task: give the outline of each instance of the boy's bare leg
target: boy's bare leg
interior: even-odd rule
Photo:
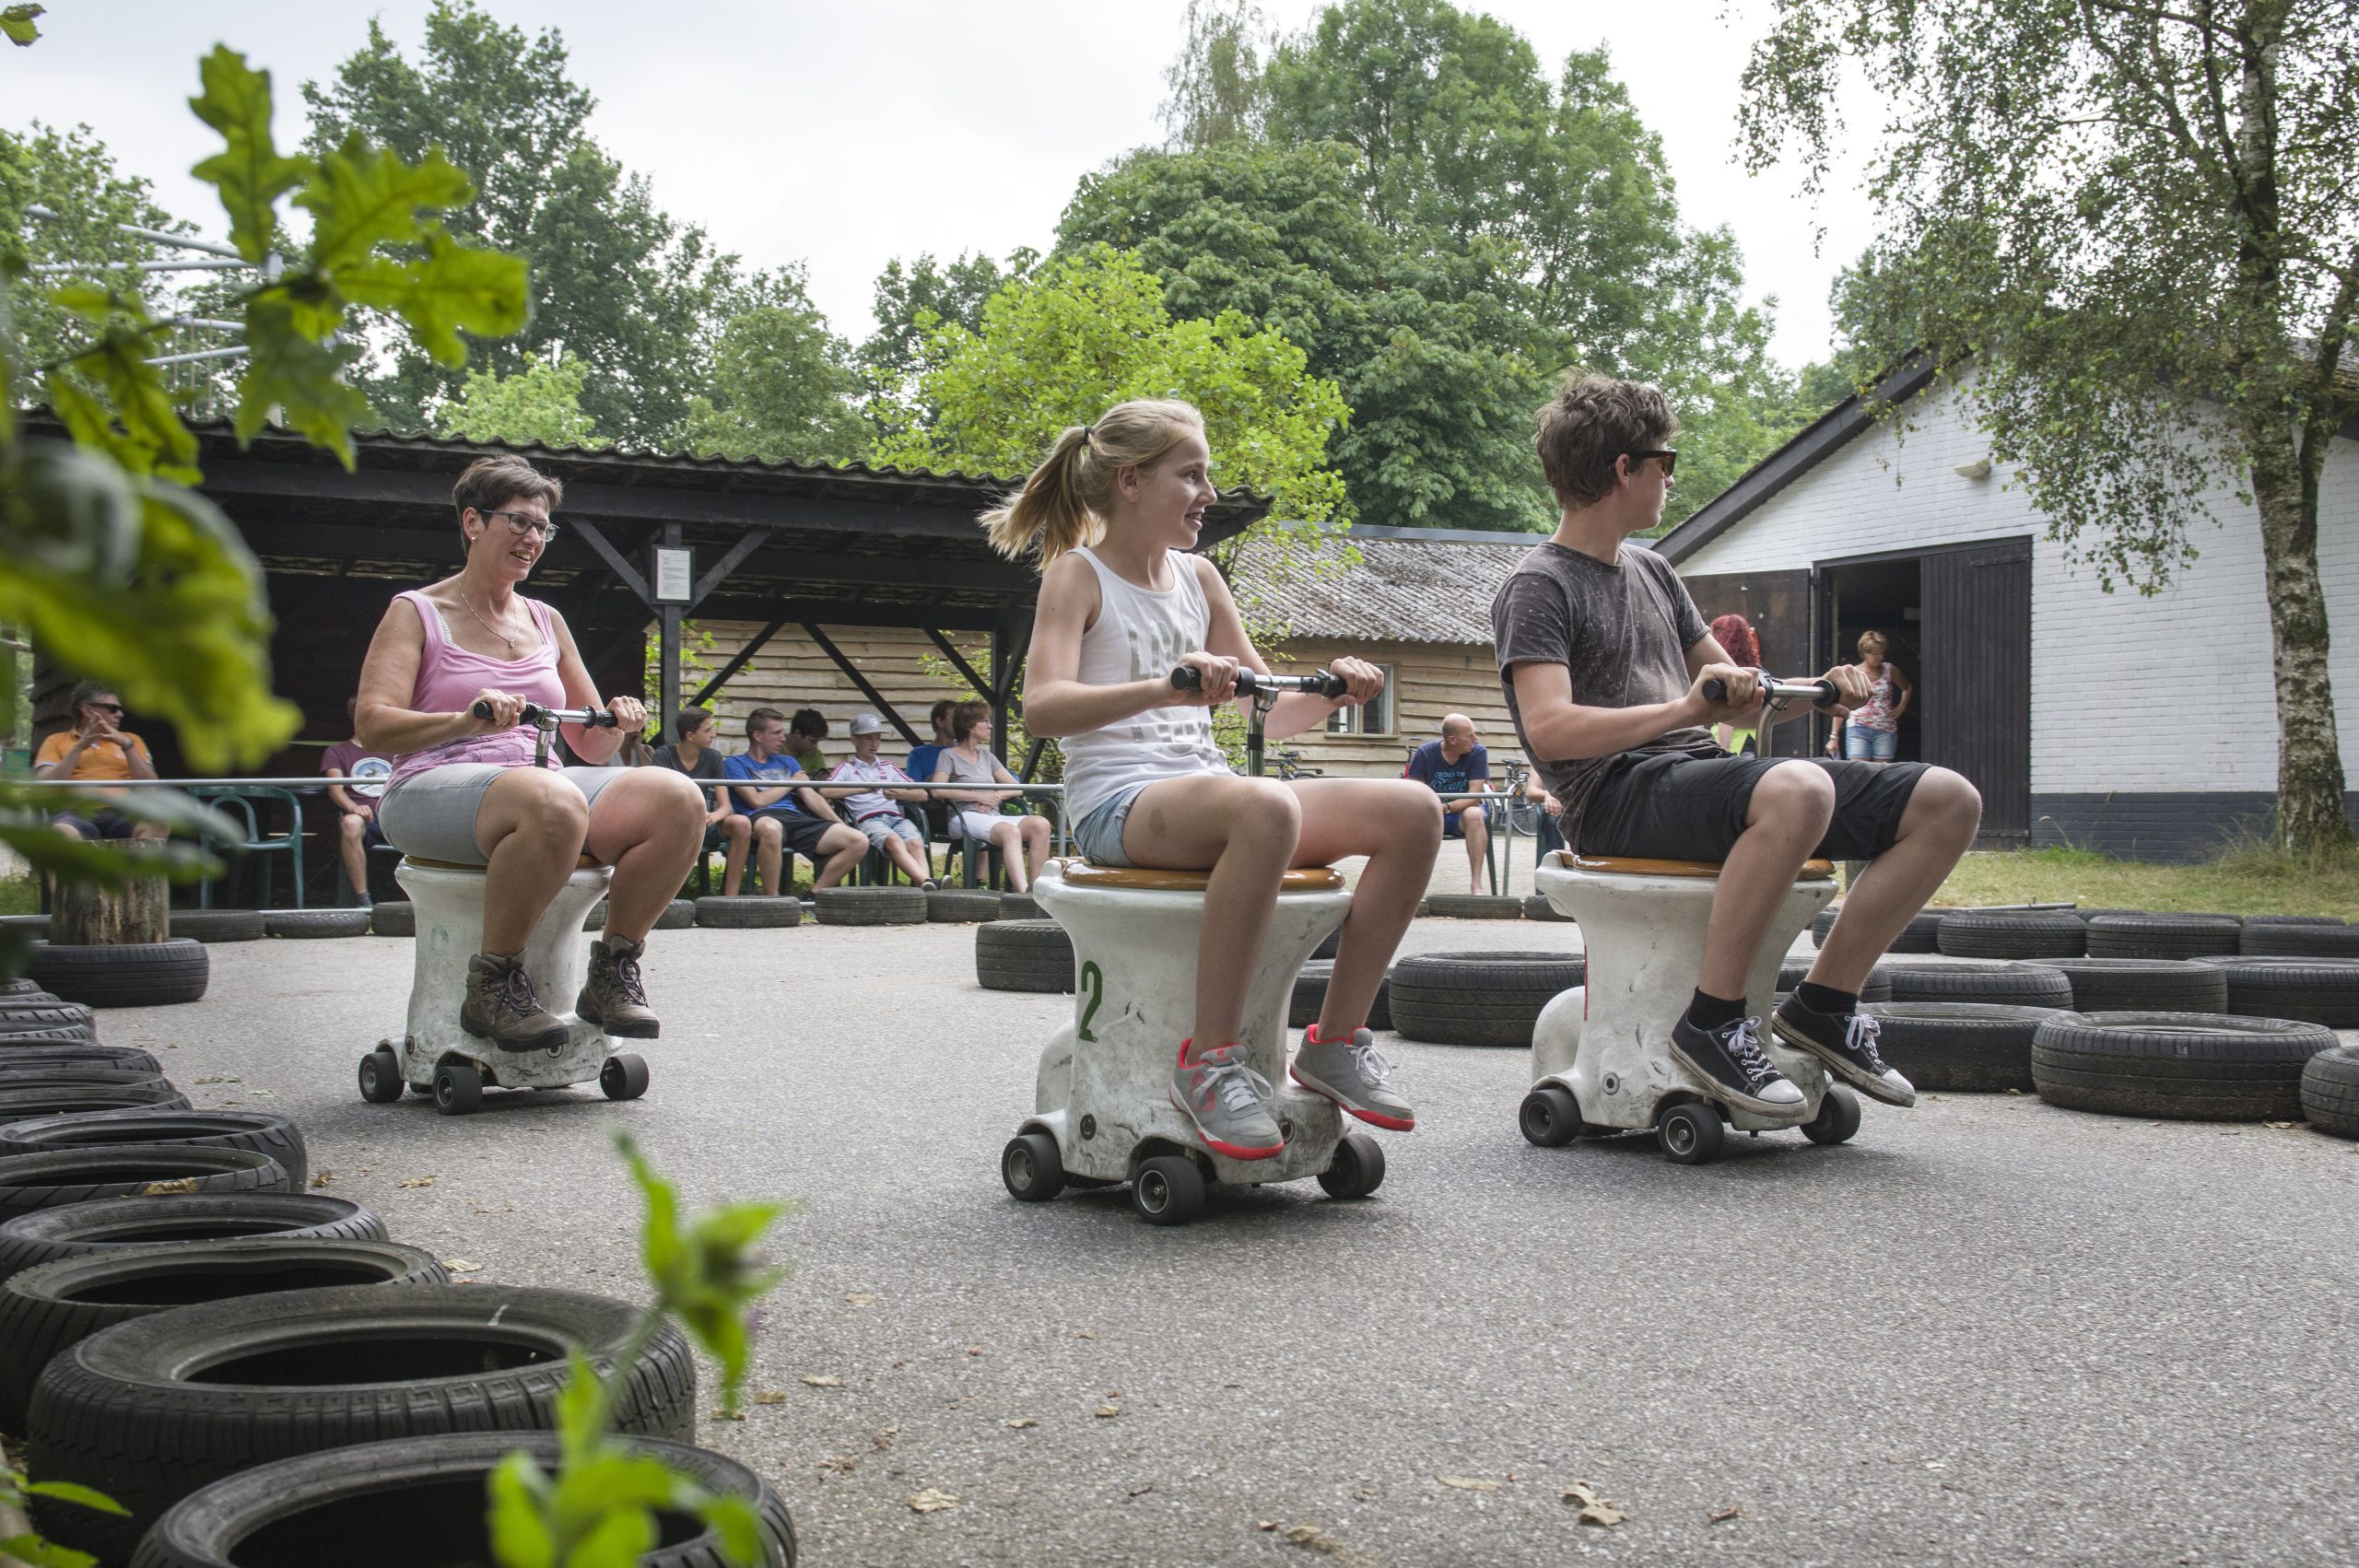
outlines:
[[[1919,778],[1904,811],[1894,847],[1870,862],[1846,895],[1843,910],[1822,945],[1808,977],[1812,983],[1857,995],[1875,963],[1905,930],[1976,839],[1981,811],[1981,799],[1972,783],[1949,769],[1929,768]]]
[[[1744,997],[1750,968],[1773,917],[1813,848],[1824,839],[1834,810],[1835,791],[1831,776],[1813,764],[1786,761],[1765,770],[1753,790],[1743,832],[1723,863],[1713,902],[1698,989],[1709,996],[1731,1001]]]

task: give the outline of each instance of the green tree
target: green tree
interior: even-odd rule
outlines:
[[[943,322],[955,322],[971,332],[980,331],[983,303],[1008,283],[1026,277],[1039,258],[1030,248],[1018,248],[1004,266],[985,252],[962,253],[945,266],[925,252],[909,265],[895,257],[874,280],[873,313],[876,328],[858,350],[857,362],[872,396],[892,401],[907,400],[925,366],[923,355],[928,333]]]
[[[1782,0],[1748,67],[1739,124],[1748,163],[1764,168],[1794,146],[1813,184],[1824,181],[1839,131],[1835,86],[1848,69],[1863,70],[1891,128],[1872,153],[1869,180],[1890,270],[1872,295],[1865,341],[1878,354],[1929,353],[2062,542],[2103,576],[2152,592],[2193,557],[2192,524],[2217,521],[2205,498],[2224,483],[2248,487],[2256,505],[2275,655],[2279,833],[2294,852],[2310,856],[2351,845],[2317,549],[2320,478],[2334,434],[2359,412],[2359,213],[2348,180],[2359,158],[2359,35],[2347,0],[2244,0],[2177,9],[2142,0],[2094,0],[2060,6],[2019,0]]]
[[[752,276],[714,345],[708,392],[691,397],[681,442],[693,452],[796,462],[846,461],[864,456],[870,432],[856,403],[863,382],[851,364],[851,347],[834,335],[809,298],[800,267]]]
[[[435,411],[435,427],[445,438],[487,442],[540,443],[556,448],[602,445],[593,420],[581,411],[581,401],[586,372],[581,362],[529,355],[523,369],[506,377],[490,370],[468,370],[458,396]]]
[[[1170,95],[1159,111],[1172,150],[1192,150],[1258,135],[1267,106],[1262,78],[1262,63],[1274,41],[1266,19],[1250,0],[1190,0],[1185,18],[1185,39],[1180,53],[1165,74]]]
[[[499,23],[472,0],[437,0],[428,15],[423,50],[413,63],[374,18],[365,46],[343,62],[330,84],[305,84],[315,154],[357,131],[416,161],[438,146],[481,187],[481,200],[452,219],[452,232],[525,255],[533,266],[531,323],[512,339],[478,345],[486,367],[505,376],[522,370],[526,354],[561,352],[585,368],[582,406],[600,430],[634,444],[659,444],[674,435],[704,380],[720,319],[735,284],[735,258],[715,254],[701,228],[679,226],[656,207],[644,178],[629,174],[584,133],[595,99],[571,77],[563,38],[552,28],[533,38]],[[397,345],[378,363],[369,392],[396,420],[422,425],[434,406],[460,393],[458,373],[411,348]]]

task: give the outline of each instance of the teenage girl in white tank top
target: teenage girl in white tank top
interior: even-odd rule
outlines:
[[[1280,1153],[1275,1124],[1246,1114],[1239,1094],[1252,1085],[1266,1109],[1270,1092],[1235,1052],[1245,990],[1285,871],[1365,856],[1322,1011],[1292,1067],[1293,1076],[1370,1123],[1406,1130],[1414,1114],[1381,1083],[1387,1067],[1369,1047],[1365,1024],[1388,964],[1425,891],[1441,833],[1437,797],[1407,780],[1329,778],[1285,781],[1236,776],[1212,738],[1211,708],[1234,698],[1238,670],[1268,673],[1215,567],[1192,550],[1215,492],[1201,415],[1182,402],[1137,402],[1112,408],[1091,427],[1067,429],[1016,497],[987,518],[994,545],[1009,556],[1037,556],[1044,571],[1027,663],[1027,731],[1062,741],[1075,840],[1097,862],[1211,872],[1201,934],[1194,1031],[1177,1049],[1173,1095],[1213,1147],[1244,1159]],[[1279,698],[1267,722],[1272,738],[1294,734],[1381,693],[1382,673],[1356,658],[1332,663],[1350,689],[1341,700],[1297,693]],[[1201,692],[1174,692],[1168,673],[1181,664],[1201,672]]]

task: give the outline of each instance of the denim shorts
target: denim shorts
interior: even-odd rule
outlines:
[[[464,865],[485,865],[486,860],[476,842],[475,819],[487,790],[511,765],[465,762],[442,764],[402,778],[388,789],[380,802],[379,817],[387,840],[410,857]],[[568,766],[560,774],[593,805],[600,791],[632,770],[623,767]]]
[[[1124,789],[1092,811],[1071,828],[1071,840],[1074,849],[1088,863],[1106,868],[1132,868],[1133,863],[1123,851],[1123,838],[1128,816],[1138,796],[1149,786],[1143,784]]]
[[[917,827],[906,815],[896,813],[878,813],[859,820],[853,824],[867,838],[873,848],[885,849],[889,841],[897,837],[914,845],[922,845],[925,839]]]
[[[1843,754],[1847,760],[1886,762],[1895,761],[1897,755],[1897,731],[1879,730],[1855,725],[1846,725]]]

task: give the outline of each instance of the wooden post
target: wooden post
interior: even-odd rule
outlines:
[[[160,876],[140,876],[112,889],[88,883],[61,882],[56,889],[50,939],[58,945],[117,945],[167,941],[170,923],[169,896],[166,881]]]

